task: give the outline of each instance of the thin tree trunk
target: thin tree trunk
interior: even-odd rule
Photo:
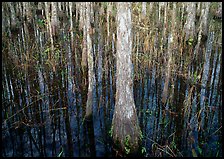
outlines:
[[[186,35],[185,36],[185,41],[190,40],[188,39],[193,39],[195,34],[195,21],[196,9],[196,5],[193,1],[193,4],[192,2],[188,2],[187,5],[187,13],[188,13],[186,22],[185,23],[184,30]]]
[[[90,25],[90,3],[86,3],[86,9],[87,7],[86,14],[86,19],[85,23],[87,32],[87,49],[88,71],[88,93],[87,98],[86,111],[86,115],[84,116],[89,117],[92,113],[93,99],[93,95],[95,79],[94,70],[93,66],[94,66],[93,56],[92,41],[90,35],[91,26]]]

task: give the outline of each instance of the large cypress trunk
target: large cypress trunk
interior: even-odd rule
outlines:
[[[117,3],[117,18],[116,16],[117,23],[117,63],[116,67],[117,71],[116,88],[116,96],[115,107],[112,124],[113,134],[113,139],[115,143],[117,143],[126,154],[134,152],[138,149],[138,144],[140,131],[140,127],[139,127],[137,115],[135,107],[133,95],[132,66],[131,56],[132,46],[132,42],[131,35],[132,31],[131,14],[131,3]]]

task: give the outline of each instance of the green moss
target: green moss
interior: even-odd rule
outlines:
[[[112,137],[113,135],[113,125],[112,125],[108,133],[109,133],[109,136]]]
[[[130,135],[127,135],[125,138],[125,143],[124,141],[125,148],[124,146],[125,150],[125,153],[128,154],[129,154],[131,149],[130,148],[130,137],[131,139]]]

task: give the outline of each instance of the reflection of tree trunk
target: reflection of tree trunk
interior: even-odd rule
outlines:
[[[147,91],[146,98],[146,110],[150,110],[152,113],[153,105],[153,98],[154,97],[153,93],[154,95],[153,91],[149,91],[151,90],[151,85],[153,80],[152,77],[152,71],[150,71],[147,69],[146,77],[147,83],[147,88],[146,86]],[[148,119],[148,115],[146,116],[145,114],[146,119],[145,120],[145,127],[144,125],[145,130],[144,134],[146,134],[147,130],[147,126],[149,121]],[[151,98],[150,96],[151,94]]]
[[[23,80],[21,80],[21,84],[20,86],[24,91],[19,92],[19,94],[21,101],[21,106],[20,110],[22,110],[23,108],[24,112],[23,110],[23,115],[21,115],[21,117],[20,121],[22,121],[27,122],[29,119],[28,113],[28,109],[25,107],[23,106],[29,105],[26,102],[26,92],[25,94],[26,87],[26,83],[27,79],[26,78],[26,73],[28,72],[24,72],[27,70],[25,70],[23,73],[25,77],[25,79]],[[19,127],[20,144],[20,149],[22,157],[23,156],[24,148],[25,147],[23,143],[24,143],[23,138],[23,137],[25,130],[27,130],[25,125],[21,125],[21,127]]]
[[[165,106],[167,100],[168,94],[168,90],[169,92],[168,87],[169,82],[171,71],[171,58],[172,58],[170,54],[169,57],[169,58],[167,66],[167,74],[166,75],[164,87],[162,97],[162,101]]]
[[[104,46],[105,43],[104,38],[104,33],[101,22],[99,25],[99,46],[99,55],[98,60],[99,72],[101,69],[101,74],[98,79],[99,80],[98,82],[102,81],[100,94],[99,99],[100,97],[99,106],[99,112],[102,112],[100,109],[100,106],[103,107],[103,119],[104,124],[101,125],[104,126],[104,131],[103,133],[105,137],[104,138],[105,141],[109,141],[107,140],[109,139],[107,133],[109,130],[109,126],[108,124],[110,111],[108,106],[109,104],[107,100],[108,94],[108,78],[107,80],[108,74],[108,64],[107,53],[108,53],[103,46]],[[102,20],[102,16],[104,12],[103,10],[103,6],[102,5],[99,12],[101,19],[99,20]],[[108,150],[108,146],[106,143],[104,146],[105,150],[105,154],[107,154]]]
[[[197,107],[196,111],[198,114],[198,118],[196,119],[198,119],[197,123],[198,123],[197,127],[196,127],[198,131],[198,143],[200,143],[202,139],[202,133],[201,128],[199,131],[198,127],[199,128],[200,125],[201,127],[201,121],[202,117],[201,119],[201,114],[199,114],[200,110],[201,110],[200,101],[201,93],[200,95],[201,91],[201,85],[200,85],[196,87],[196,95],[195,93],[196,97],[196,107]],[[203,71],[200,72],[202,72],[201,74],[201,78],[200,76],[199,82],[201,82],[202,78]]]
[[[92,115],[88,117],[88,120],[85,120],[86,125],[87,129],[87,130],[89,141],[91,157],[96,157],[96,152],[95,141],[94,130],[93,123],[93,119]]]
[[[214,38],[214,34],[212,31],[209,36],[208,41],[206,47],[204,58],[203,71],[202,81],[201,81],[204,88],[202,89],[200,93],[202,97],[201,98],[201,106],[205,108],[204,111],[204,117],[203,115],[204,120],[203,127],[201,122],[200,128],[204,129],[203,132],[201,130],[202,136],[202,142],[204,139],[207,131],[208,119],[208,104],[209,88],[206,88],[206,86],[210,86],[211,74],[212,72],[211,67],[212,63],[211,62],[213,58],[212,50]]]
[[[56,145],[55,136],[56,130],[53,122],[52,125],[52,132],[53,130],[52,135],[53,133],[52,142],[52,156],[56,156]]]
[[[213,99],[213,94],[215,90],[214,88],[216,79],[217,69],[218,64],[220,55],[219,55],[218,51],[218,47],[216,47],[216,53],[215,66],[214,70],[213,81],[211,85],[212,85],[211,90],[210,102],[209,102],[213,107],[213,103],[214,103],[212,99]]]
[[[140,123],[139,121],[140,125],[141,130],[143,130],[143,125],[144,117],[144,113],[143,113],[145,102],[144,101],[145,91],[144,86],[145,88],[145,81],[143,80],[145,80],[144,76],[145,72],[144,74],[144,68],[142,71],[142,75],[143,77],[141,79],[142,83],[141,81],[141,97],[140,95],[141,99],[141,102],[139,111],[140,113],[139,119],[140,117]]]
[[[80,121],[80,117],[78,114],[76,120],[77,118],[77,124],[78,126],[77,131],[77,135],[78,149],[78,156],[82,155],[81,154],[81,148],[80,144],[81,146],[80,142],[81,138],[80,140],[80,128],[81,130]],[[78,110],[77,108],[77,112],[80,112]]]
[[[178,94],[179,94],[179,100],[177,104],[176,105],[176,111],[178,115],[178,118],[176,119],[177,123],[177,144],[180,149],[183,146],[181,145],[182,143],[183,130],[184,126],[183,113],[183,109],[185,97],[186,89],[186,83],[184,81],[183,77],[180,77],[180,90]]]
[[[79,95],[78,91],[75,92],[76,96],[76,113],[77,127],[77,135],[78,149],[78,156],[82,155],[81,154],[80,141],[80,132],[81,134],[80,129],[80,120],[81,114],[80,116],[81,111],[80,113],[81,109],[80,111],[80,106],[79,102],[78,102],[80,98],[79,99]]]
[[[154,125],[153,140],[157,141],[157,139],[158,131],[157,131],[159,127],[160,111],[160,107],[158,101],[160,100],[158,95],[159,93],[159,82],[161,81],[160,76],[160,75],[156,78],[155,79],[155,87],[156,85],[155,89],[155,93],[153,95],[153,101],[155,97],[155,100],[156,108],[154,112],[154,116],[156,117],[154,121],[154,122],[153,126]],[[159,70],[159,66],[157,64],[156,67],[156,72],[160,72],[157,70]]]
[[[108,98],[107,102],[108,104],[107,109],[108,115],[107,117],[109,118],[110,117],[110,113],[108,111],[109,110],[111,109],[111,99],[112,101],[111,97],[113,92],[112,91],[112,85],[111,81],[112,83],[111,72],[111,68],[109,68],[108,73],[108,90],[107,88],[108,92],[108,95],[107,93]]]
[[[30,84],[32,87],[30,93],[31,98],[32,96],[32,106],[34,109],[34,114],[35,118],[34,121],[36,121],[36,124],[40,124],[42,123],[41,116],[41,111],[39,105],[40,104],[41,106],[40,101],[40,99],[38,99],[39,93],[37,92],[41,89],[40,88],[38,84],[38,81],[35,80],[38,79],[38,73],[32,69],[35,69],[32,66],[35,63],[30,63],[31,66],[29,67],[28,68],[28,73],[26,73],[30,75]],[[38,133],[37,131],[38,137],[38,141],[40,153],[40,157],[41,156],[45,155],[43,153],[42,135],[42,130],[40,127]]]
[[[105,120],[107,116],[107,103],[106,99],[107,91],[107,83],[106,85],[107,77],[107,69],[108,71],[107,64],[107,59],[106,52],[105,49],[102,53],[102,103],[104,115]],[[102,43],[102,48],[103,46],[103,36],[105,34],[103,34],[101,35],[100,35],[102,39],[101,41]]]
[[[73,143],[71,130],[70,123],[70,119],[69,118],[68,107],[65,111],[65,115],[64,113],[65,118],[65,122],[66,130],[67,138],[68,152],[69,157],[72,157],[73,155]]]
[[[53,132],[52,151],[52,156],[55,156],[56,154],[56,137],[57,121],[57,117],[58,119],[57,111],[59,110],[53,110],[58,108],[57,99],[56,82],[57,81],[56,74],[53,72],[50,73],[54,76],[50,79],[51,86],[51,90],[52,96],[49,98],[52,99],[52,106],[50,111],[52,112],[52,122],[51,124]]]
[[[208,124],[209,120],[208,122],[209,114],[209,107],[207,106],[211,106],[211,103],[209,103],[209,96],[210,92],[211,80],[212,76],[213,64],[214,55],[215,54],[211,53],[209,69],[208,74],[208,79],[206,83],[205,96],[205,110],[204,115],[205,113],[204,120],[204,135],[206,135],[208,131],[209,131],[207,127],[208,127]]]
[[[41,94],[40,95],[44,97],[41,100],[40,108],[41,118],[41,123],[45,123],[46,117],[44,117],[43,108],[46,109],[45,99],[44,95],[45,97],[44,93],[45,94],[44,88],[40,88],[43,87],[45,87],[45,84],[43,80],[43,76],[41,71],[40,69],[38,73],[39,81],[39,85]],[[45,157],[46,155],[46,136],[45,129],[45,125],[43,124],[40,128],[42,132],[43,136],[43,153]],[[28,83],[26,87],[28,88]]]
[[[219,112],[218,110],[218,127],[221,128],[222,126],[222,118],[223,120],[222,115],[223,109],[222,100],[223,102],[222,97],[222,96],[221,92],[222,94],[222,89],[220,89],[217,91],[217,95],[216,95],[218,99],[218,95],[219,97],[219,101],[217,101],[217,103],[219,103],[218,108]],[[222,82],[222,76],[221,78],[222,72],[222,67],[220,67],[219,78],[217,88],[222,88],[222,84],[221,80]],[[219,141],[222,141],[222,136],[224,136],[220,134],[219,137]],[[216,102],[216,100],[214,101]]]
[[[87,95],[87,89],[86,88],[82,86],[81,97],[81,99],[82,103],[81,101],[82,109],[82,119],[85,119],[85,111],[86,107]],[[86,140],[86,136],[85,138],[86,131],[87,131],[85,126],[83,126],[83,135],[80,136],[83,136],[83,140],[80,140],[84,142],[82,143],[84,148],[85,149],[81,149],[81,155],[83,151],[84,154],[86,150],[85,145],[87,141]]]
[[[10,76],[12,72],[12,64],[11,66],[8,62],[9,61],[11,60],[7,59],[11,57],[7,55],[9,54],[3,54],[2,65],[4,69],[5,67],[5,76],[7,84],[5,85],[8,85],[9,100],[13,100],[13,91],[11,86],[10,85],[11,81]],[[12,118],[12,119],[7,122],[7,127],[10,128],[9,130],[10,142],[11,140],[13,154],[12,155],[14,158],[15,148],[15,142],[13,138],[13,129],[11,129],[11,123],[14,123],[15,119],[14,115]],[[15,106],[14,105],[13,103],[12,105],[10,105],[8,114],[13,115]],[[7,61],[6,64],[6,66],[3,65],[4,61]],[[5,55],[7,56],[4,56]]]
[[[178,113],[178,109],[179,105],[178,106],[179,92],[180,94],[178,87],[179,79],[178,75],[175,81],[175,86],[177,87],[174,87],[174,97],[175,97],[173,101],[173,107],[172,105],[171,110],[175,110],[173,111],[176,113]],[[181,134],[181,131],[183,130],[179,130],[180,126],[180,122],[179,124],[180,121],[177,119],[180,119],[176,117],[179,117],[175,115],[177,114],[174,114],[172,117],[172,119],[173,119],[176,131],[176,133],[175,134],[179,137],[175,137],[175,142],[177,145],[179,149],[180,143],[180,139],[178,139]]]
[[[24,143],[23,145],[24,141],[23,139],[24,131],[25,127],[22,125],[17,129],[19,136],[20,142],[18,150],[19,157],[23,157],[24,155],[24,145],[23,147]]]
[[[29,136],[30,148],[31,157],[33,157],[33,152],[32,141],[31,128],[27,128],[28,136]],[[45,156],[46,156],[46,155],[45,154]]]

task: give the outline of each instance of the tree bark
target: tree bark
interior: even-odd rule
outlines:
[[[146,2],[142,2],[142,17],[145,17],[146,15]]]
[[[90,35],[91,26],[90,25],[90,2],[86,3],[86,19],[85,23],[87,31],[86,38],[87,36],[87,53],[88,71],[88,93],[87,97],[86,112],[86,117],[88,117],[92,114],[93,96],[93,89],[95,81],[94,69],[93,66],[94,66],[93,61],[93,56],[92,43]]]
[[[191,2],[187,3],[187,19],[185,23],[184,30],[186,35],[185,36],[185,41],[186,41],[191,38],[193,39],[195,34],[195,25],[196,9],[196,4]]]
[[[138,145],[140,130],[136,111],[133,96],[132,65],[131,57],[132,45],[132,39],[131,35],[132,31],[131,14],[131,3],[117,3],[117,16],[116,18],[118,26],[117,27],[117,68],[116,95],[115,108],[112,123],[113,139],[116,144],[118,142],[124,152],[125,149],[126,154],[137,151]]]

